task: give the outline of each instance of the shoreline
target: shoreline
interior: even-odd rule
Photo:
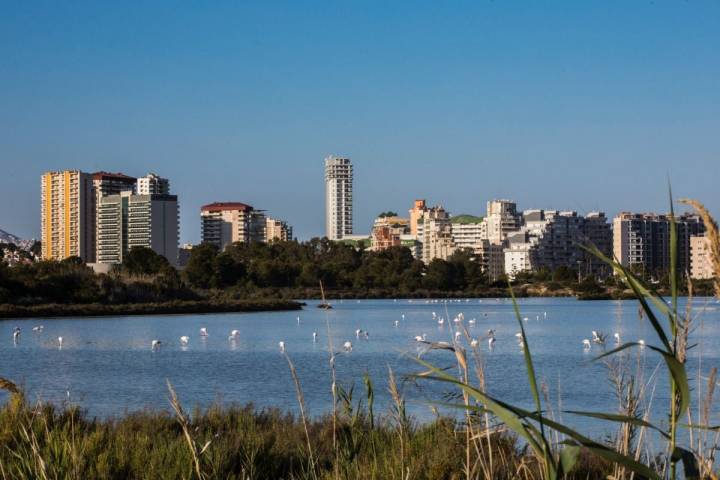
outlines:
[[[117,304],[49,304],[26,306],[22,305],[4,304],[0,305],[0,320],[27,318],[78,317],[124,316],[186,314],[237,313],[272,311],[294,311],[302,309],[303,304],[297,301],[277,299],[278,300],[247,300],[215,302],[211,301],[177,301],[158,303]]]

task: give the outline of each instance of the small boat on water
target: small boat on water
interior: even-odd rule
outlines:
[[[322,281],[319,282],[320,287],[322,302],[317,305],[317,308],[328,310],[334,308],[326,301]]]

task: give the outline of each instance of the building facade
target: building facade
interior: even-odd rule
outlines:
[[[47,172],[41,176],[41,234],[42,256],[43,260],[60,260],[76,255],[85,262],[95,262],[95,197],[92,175],[76,170],[54,172]]]
[[[452,234],[452,224],[448,213],[440,205],[426,210],[423,214],[422,221],[418,223],[418,237],[422,244],[422,260],[425,264],[429,264],[432,260],[437,259],[447,260],[456,250]]]
[[[710,242],[708,237],[702,236],[690,236],[690,250],[691,254],[690,259],[690,276],[694,279],[712,279],[715,275],[710,254]]]
[[[165,257],[171,265],[177,265],[179,236],[178,206],[177,197],[173,195],[136,195],[126,191],[119,194],[102,197],[98,206],[98,249],[97,262],[118,264],[122,263],[125,255],[133,248],[146,247]]]
[[[487,223],[483,221],[483,218],[469,215],[459,215],[450,217],[453,240],[457,248],[475,249],[484,241],[488,240]]]
[[[339,240],[346,236],[353,234],[353,166],[350,159],[330,156],[325,159],[325,177],[326,213],[326,237],[331,240]]]
[[[656,278],[670,271],[670,217],[666,215],[660,215],[652,213],[638,213],[622,212],[613,219],[613,253],[618,262],[624,266],[640,268],[645,273]],[[704,226],[700,217],[693,214],[684,214],[674,219],[677,227],[677,249],[678,253],[677,264],[678,271],[682,274],[690,269],[691,255],[690,237],[704,234]]]
[[[424,199],[419,199],[414,201],[413,207],[409,211],[409,219],[410,235],[418,235],[418,225],[421,220],[424,213],[427,209],[426,202]]]
[[[268,217],[266,218],[265,237],[264,242],[269,243],[276,241],[282,241],[284,242],[293,240],[293,231],[291,226],[285,221]]]
[[[410,219],[396,216],[384,216],[376,218],[371,234],[371,250],[378,251],[393,247],[402,245],[402,236],[410,233]]]
[[[266,242],[267,220],[263,212],[255,209],[251,206],[240,202],[216,202],[201,207],[201,234],[202,242],[212,244],[222,251],[229,245],[236,242],[248,243],[253,242]]]
[[[141,195],[170,195],[170,184],[168,179],[159,176],[153,173],[150,173],[144,177],[137,178],[136,194]]]
[[[515,203],[509,200],[493,200],[487,202],[487,215],[484,220],[487,226],[487,237],[490,242],[494,244],[502,244],[505,240],[508,234],[519,229],[521,224],[520,217],[517,213],[517,207]]]

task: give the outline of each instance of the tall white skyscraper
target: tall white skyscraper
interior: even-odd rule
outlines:
[[[331,240],[339,240],[348,235],[353,235],[353,203],[352,199],[353,193],[353,166],[350,159],[328,156],[325,160],[326,219],[326,237]]]

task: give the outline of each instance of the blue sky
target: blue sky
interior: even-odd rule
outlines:
[[[407,211],[415,197],[442,204],[452,212],[482,214],[488,198],[515,198],[520,208],[601,209],[612,215],[621,210],[667,210],[666,182],[669,175],[677,196],[695,196],[720,213],[720,4],[716,1],[655,1],[447,2],[188,2],[181,7],[172,2],[1,2],[0,11],[0,228],[25,237],[39,236],[39,177],[44,170],[71,168],[118,171],[141,176],[150,170],[170,178],[181,204],[181,241],[199,241],[199,206],[214,201],[243,201],[292,223],[300,239],[324,233],[323,158],[332,153],[352,157],[355,168],[355,231],[367,232],[375,214],[386,210]]]

